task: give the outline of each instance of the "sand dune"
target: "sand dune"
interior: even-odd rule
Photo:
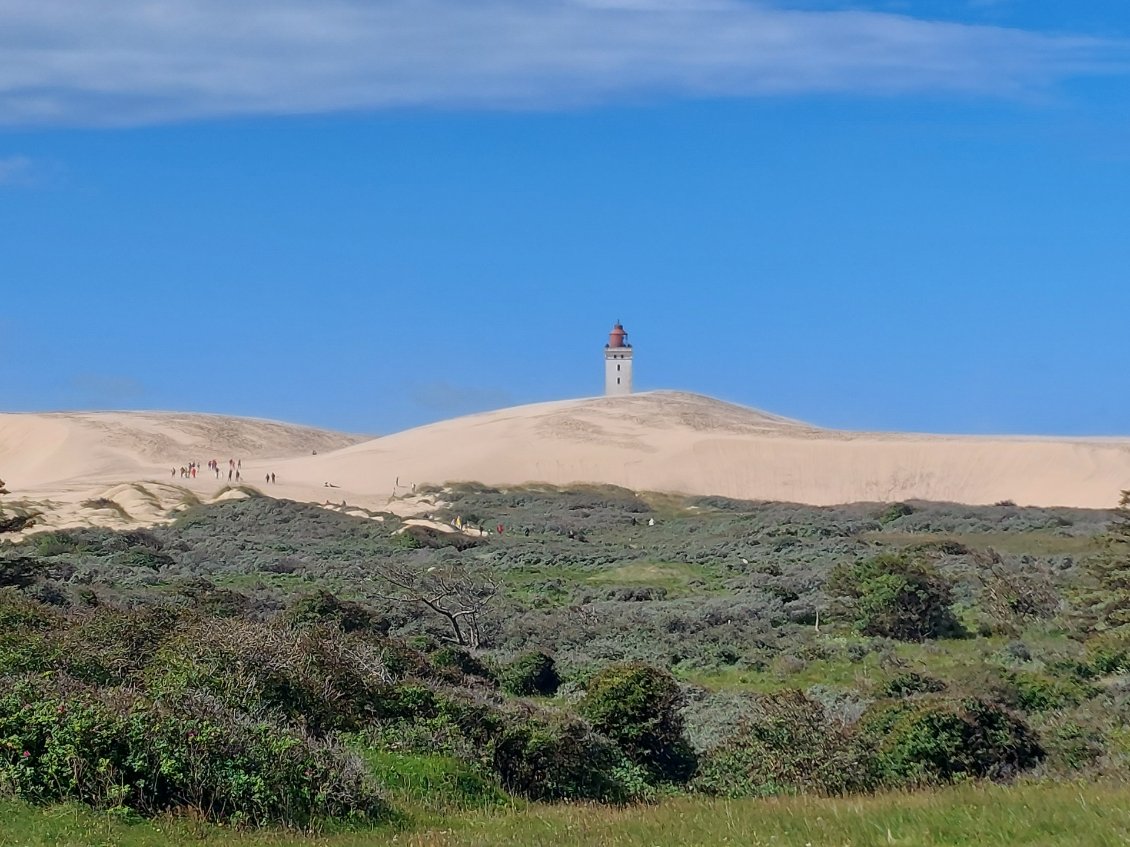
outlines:
[[[1065,439],[1026,437],[969,437],[846,432],[824,429],[696,395],[673,392],[653,392],[624,397],[566,401],[519,407],[446,421],[353,446],[325,456],[300,458],[284,465],[288,480],[332,481],[351,495],[410,491],[415,484],[473,480],[496,485],[547,482],[561,484],[576,482],[610,483],[638,490],[669,491],[817,504],[922,499],[980,504],[1008,500],[1031,505],[1063,505],[1106,508],[1116,504],[1120,490],[1130,486],[1130,439]]]
[[[11,493],[1,501],[12,507],[24,506],[43,514],[34,529],[95,525],[122,527],[155,524],[198,502],[243,494],[221,491],[228,483],[205,473],[192,480],[171,472],[193,461],[221,460],[225,469],[229,457],[244,460],[246,481],[262,481],[254,472],[284,457],[331,451],[365,440],[361,437],[277,422],[212,415],[148,412],[92,412],[84,413],[0,414],[0,474]]]
[[[224,490],[228,480],[206,475],[187,481],[169,471],[192,460],[242,458],[244,481],[272,495],[332,505],[342,510],[413,509],[409,496],[420,485],[472,480],[494,485],[604,483],[636,489],[821,504],[922,499],[980,504],[1008,500],[1024,505],[1115,506],[1120,490],[1130,486],[1130,438],[974,437],[832,431],[693,394],[654,392],[623,397],[574,400],[524,406],[455,419],[372,440],[269,421],[172,413],[76,413],[0,415],[0,474],[13,492],[4,502],[31,503],[46,514],[37,528],[94,524],[134,525],[164,521],[192,503],[243,495]],[[277,474],[278,484],[264,484],[270,472]]]
[[[110,480],[127,481],[147,475],[170,475],[170,470],[193,461],[206,462],[214,457],[226,463],[229,458],[293,456],[317,451],[329,451],[362,441],[361,437],[272,421],[211,415],[150,412],[79,412],[34,414],[0,414],[0,474],[12,488],[35,489],[55,483]]]

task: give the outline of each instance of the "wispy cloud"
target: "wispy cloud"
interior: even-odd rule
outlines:
[[[23,156],[0,157],[0,186],[25,184],[31,181],[33,172],[32,160]]]
[[[498,389],[456,384],[439,380],[425,383],[414,383],[408,387],[408,396],[414,404],[429,411],[450,415],[479,411],[507,406],[513,404],[513,398],[506,392]]]
[[[641,96],[747,96],[813,92],[885,93],[922,90],[996,94],[1030,90],[1076,74],[1106,71],[1126,56],[1125,46],[1092,39],[993,27],[927,21],[884,12],[791,10],[749,0],[292,0],[0,0],[0,124],[134,124],[230,115],[283,114],[421,106],[552,108]]]

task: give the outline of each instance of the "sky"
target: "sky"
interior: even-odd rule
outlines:
[[[1125,348],[1130,300],[1130,4],[1122,0],[778,0],[83,0],[0,0],[0,410],[161,409],[256,416],[376,434],[476,411],[601,393],[606,333],[620,319],[635,349],[635,388],[689,390],[831,427],[868,430],[1089,435],[1130,434]]]

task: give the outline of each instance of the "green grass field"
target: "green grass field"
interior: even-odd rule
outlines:
[[[383,844],[416,847],[502,847],[525,845],[603,845],[607,847],[648,847],[676,845],[763,847],[866,847],[884,845],[915,847],[1068,847],[1113,847],[1130,843],[1130,786],[1107,784],[1022,785],[1008,788],[972,784],[945,791],[836,800],[805,798],[731,801],[676,799],[622,809],[587,806],[504,806],[415,825],[409,824],[384,829],[316,835],[270,831],[241,832],[179,819],[165,819],[133,824],[74,805],[40,809],[13,802],[0,802],[0,842],[7,847],[156,847],[168,844],[208,845],[212,847],[297,847],[376,847]]]

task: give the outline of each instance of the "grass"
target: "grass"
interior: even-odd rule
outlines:
[[[601,586],[649,587],[664,588],[672,595],[686,594],[692,586],[715,581],[716,577],[709,568],[699,565],[680,563],[637,562],[601,571],[588,577],[583,581],[589,584]]]
[[[574,589],[586,586],[599,589],[624,588],[663,588],[668,599],[709,592],[719,594],[718,578],[708,567],[684,563],[635,562],[594,572],[566,565],[510,568],[499,573],[508,594],[513,600],[533,607],[562,606],[572,601]]]
[[[429,756],[361,748],[359,752],[395,807],[404,811],[414,820],[433,820],[442,814],[510,805],[518,802],[509,797],[495,781],[482,775],[469,765],[451,757],[438,755]]]
[[[626,807],[560,806],[500,807],[452,816],[434,824],[314,835],[266,830],[241,832],[180,818],[128,824],[113,814],[95,812],[72,805],[41,809],[10,801],[0,802],[0,843],[10,847],[149,847],[171,844],[206,845],[210,847],[381,847],[532,847],[536,845],[631,847],[682,845],[686,847],[874,847],[894,845],[909,847],[1108,847],[1130,843],[1130,786],[1114,783],[1092,784],[1023,784],[1011,787],[972,784],[948,790],[844,799],[793,798],[732,801],[673,798],[655,804]]]
[[[122,521],[130,522],[134,519],[121,504],[114,500],[107,498],[95,498],[87,500],[81,502],[81,507],[93,510],[106,510],[114,512]]]
[[[954,533],[915,533],[884,530],[862,533],[859,538],[893,547],[906,547],[932,542],[955,542],[974,550],[992,549],[1004,554],[1029,555],[1063,555],[1084,556],[1098,552],[1102,546],[1102,540],[1092,535],[1069,535],[1057,530],[1042,530],[1007,532],[986,532],[970,534]]]
[[[929,675],[947,682],[959,682],[973,669],[989,666],[992,658],[1009,640],[1001,637],[953,639],[922,642],[891,642],[888,657],[872,650],[854,662],[846,654],[846,649],[854,643],[862,644],[867,640],[856,636],[828,634],[815,639],[813,646],[827,647],[827,657],[801,660],[795,665],[781,659],[762,670],[752,668],[728,667],[705,670],[693,670],[678,675],[686,681],[714,690],[733,690],[766,693],[787,689],[805,689],[817,685],[835,689],[865,690],[900,673],[912,671]],[[1067,639],[1045,636],[1043,646],[1067,644]]]

